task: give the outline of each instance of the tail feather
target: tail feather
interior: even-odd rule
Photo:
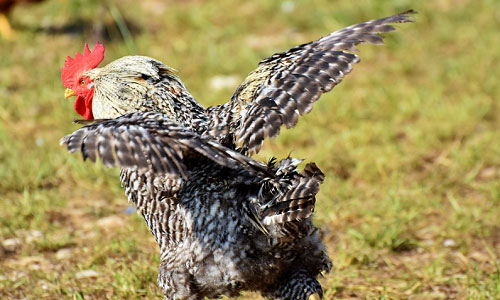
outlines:
[[[314,162],[310,163],[308,163],[305,167],[302,173],[305,176],[313,178],[319,182],[320,183],[322,183],[325,177],[324,173],[320,170]]]
[[[261,222],[265,225],[282,224],[293,221],[302,221],[310,218],[313,213],[316,199],[315,196],[319,190],[319,186],[324,179],[324,175],[318,167],[314,163],[306,164],[306,166],[301,174],[296,172],[296,168],[290,169],[283,173],[283,177],[288,177],[294,173],[293,180],[283,181],[288,183],[281,187],[287,190],[285,193],[278,193],[271,203],[267,203],[262,214],[263,218]],[[289,159],[291,164],[296,162]],[[283,161],[277,165],[284,165]],[[279,170],[284,170],[281,166]]]
[[[267,225],[285,223],[287,222],[304,220],[310,217],[314,210],[315,199],[313,195],[313,197],[298,199],[293,199],[278,203],[274,206],[270,207],[264,212],[266,216],[263,219],[263,224]]]

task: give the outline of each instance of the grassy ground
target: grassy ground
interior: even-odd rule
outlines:
[[[99,28],[106,28],[112,40],[106,42],[106,63],[127,54],[138,53],[160,59],[178,70],[190,90],[206,106],[227,100],[238,83],[262,58],[351,24],[413,8],[419,11],[416,23],[397,26],[400,30],[387,36],[385,46],[360,46],[362,61],[343,83],[319,101],[311,114],[301,120],[294,130],[286,131],[274,141],[268,141],[259,158],[291,154],[317,163],[327,175],[318,199],[315,223],[323,229],[325,242],[337,268],[322,280],[326,299],[500,299],[500,103],[500,38],[500,2],[494,0],[384,1],[315,0],[311,1],[159,1],[121,1],[116,5],[101,6],[99,1],[78,2],[50,0],[35,6],[17,7],[11,17],[18,32],[14,40],[0,42],[0,299],[160,299],[161,295],[156,285],[158,250],[143,221],[130,210],[118,182],[118,171],[83,162],[59,146],[59,138],[78,127],[70,122],[76,117],[71,102],[63,98],[64,89],[60,81],[60,69],[66,56],[82,50],[84,41],[93,43]],[[133,38],[120,39],[120,13],[126,19]],[[221,74],[230,88],[215,89],[210,83]],[[254,294],[245,294],[244,299],[256,298]]]

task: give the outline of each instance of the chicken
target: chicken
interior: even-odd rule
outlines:
[[[265,138],[277,136],[282,125],[291,128],[296,124],[299,116],[311,110],[313,102],[340,82],[360,58],[352,52],[360,42],[382,43],[379,33],[395,30],[389,23],[409,22],[408,12],[347,27],[317,40],[274,55],[262,61],[239,87],[228,103],[206,108],[200,105],[189,92],[172,69],[157,60],[142,56],[126,56],[97,69],[104,56],[104,46],[97,43],[92,52],[86,44],[83,54],[77,53],[74,58],[68,57],[62,70],[62,79],[66,97],[76,96],[75,109],[86,121],[77,121],[87,125],[62,139],[70,152],[80,152],[94,162],[99,156],[105,165],[121,167],[121,181],[130,202],[134,204],[160,246],[161,258],[158,281],[167,299],[200,299],[204,297],[235,296],[244,290],[258,291],[270,299],[308,299],[322,296],[323,292],[317,278],[321,273],[330,271],[332,265],[312,219],[317,191],[325,176],[314,163],[307,164],[301,173],[296,168],[301,161],[290,157],[279,161],[272,159],[266,164],[253,160],[248,155],[259,151]]]
[[[42,2],[44,0],[0,0],[0,34],[3,38],[8,39],[12,39],[13,35],[14,34],[9,22],[8,17],[9,14],[14,5],[20,3]]]

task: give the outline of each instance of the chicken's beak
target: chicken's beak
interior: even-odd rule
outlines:
[[[75,91],[71,89],[67,88],[65,91],[65,98],[68,98],[76,95]]]

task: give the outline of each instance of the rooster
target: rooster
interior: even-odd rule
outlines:
[[[247,156],[259,151],[265,138],[277,136],[283,125],[290,128],[296,125],[299,116],[310,111],[314,102],[324,93],[329,91],[348,74],[359,59],[353,52],[360,43],[382,43],[381,33],[395,30],[391,23],[411,22],[409,15],[411,11],[350,26],[314,41],[264,59],[237,89],[228,103],[205,108],[194,99],[172,69],[159,61],[145,56],[125,56],[101,68],[97,67],[104,58],[104,46],[98,43],[91,52],[87,44],[82,54],[76,53],[75,58],[68,57],[61,72],[66,97],[76,96],[75,109],[85,120],[77,121],[87,125],[61,140],[71,152],[81,151],[83,158],[95,161],[99,156],[105,165],[121,167],[121,181],[130,202],[134,204],[160,246],[161,258],[158,280],[166,299],[197,299],[237,295],[244,290],[258,291],[269,299],[300,300],[322,297],[323,292],[317,278],[321,273],[330,271],[332,265],[318,232],[311,220],[317,194],[324,175],[314,163],[307,164],[301,173],[296,169],[301,160],[289,158],[278,161],[271,159],[266,165]]]

